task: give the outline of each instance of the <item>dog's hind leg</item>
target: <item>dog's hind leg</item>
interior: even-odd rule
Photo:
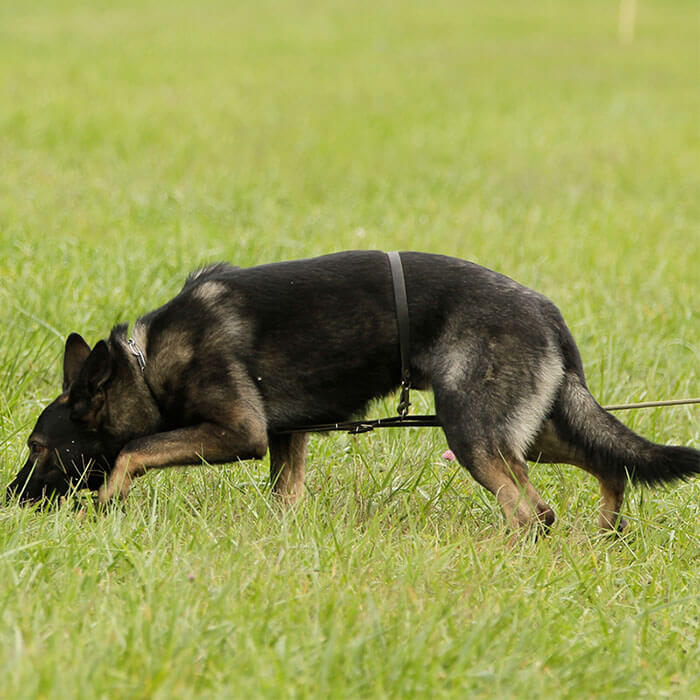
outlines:
[[[623,502],[626,483],[625,481],[607,480],[599,476],[601,495],[601,505],[598,520],[599,528],[604,532],[623,532],[627,526],[627,521],[620,515]]]
[[[468,470],[477,481],[495,495],[504,512],[507,524],[512,527],[524,527],[539,525],[546,529],[551,528],[556,516],[550,506],[545,502],[529,480],[526,462],[513,458],[507,458],[502,455],[488,455],[477,450],[467,465]]]
[[[269,435],[268,440],[270,456],[270,479],[273,491],[278,496],[287,504],[294,504],[303,494],[305,473],[306,453],[308,438],[308,433],[294,433],[287,435]]]
[[[532,461],[547,463],[562,463],[578,466],[596,477],[599,481],[601,494],[601,504],[598,519],[599,528],[603,531],[623,532],[628,523],[621,515],[626,484],[626,480],[605,474],[591,466],[583,448],[575,445],[561,436],[551,420],[547,420],[528,452],[527,458]]]
[[[436,392],[436,407],[449,445],[459,461],[479,483],[495,495],[504,512],[508,525],[514,527],[540,526],[546,530],[553,524],[555,517],[553,510],[542,498],[529,480],[526,461],[515,455],[513,450],[506,444],[500,444],[486,418],[480,417],[480,409],[473,404],[467,408],[464,395],[453,400]]]

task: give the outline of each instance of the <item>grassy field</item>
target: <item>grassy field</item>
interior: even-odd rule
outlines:
[[[219,258],[241,265],[353,248],[420,249],[462,256],[501,271],[547,294],[560,306],[580,345],[592,391],[603,403],[698,395],[700,249],[698,39],[697,6],[691,2],[638,2],[634,41],[619,41],[617,2],[316,1],[256,2],[9,0],[0,9],[0,489],[26,459],[25,439],[40,409],[59,391],[63,339],[76,329],[94,343],[117,321],[131,321],[176,293],[188,269]],[[10,698],[338,697],[607,698],[700,698],[700,482],[632,492],[625,506],[631,534],[619,541],[596,535],[597,485],[579,469],[554,465],[534,466],[532,479],[559,517],[549,538],[509,543],[495,500],[440,455],[447,446],[439,430],[426,429],[353,437],[342,435],[312,439],[306,500],[283,514],[266,494],[266,461],[148,474],[123,507],[81,517],[70,506],[42,514],[14,507],[0,508],[0,696]],[[697,408],[629,412],[626,423],[656,441],[700,446]],[[371,408],[375,416],[394,412],[394,398]],[[418,412],[431,410],[429,395],[418,398]]]

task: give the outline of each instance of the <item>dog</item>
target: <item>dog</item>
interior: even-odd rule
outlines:
[[[303,492],[308,432],[284,432],[289,428],[341,421],[360,414],[370,401],[396,390],[403,377],[395,294],[387,255],[379,251],[350,251],[308,259],[268,264],[243,269],[220,263],[192,272],[177,297],[135,321],[130,335],[127,324],[118,325],[92,348],[76,333],[65,340],[63,392],[43,411],[29,439],[29,458],[8,488],[8,495],[26,504],[65,494],[72,486],[97,490],[100,504],[126,496],[135,478],[151,468],[263,458],[269,449],[271,488],[284,501],[294,503]],[[657,445],[631,431],[598,404],[587,388],[580,353],[557,307],[547,298],[494,271],[463,260],[426,253],[402,252],[400,256],[405,284],[410,338],[409,368],[413,388],[434,390],[436,413],[452,452],[477,481],[495,495],[510,525],[551,527],[556,516],[528,479],[527,461],[576,464],[597,478],[601,488],[600,529],[622,531],[621,507],[627,481],[654,485],[700,473],[700,452],[689,447]]]

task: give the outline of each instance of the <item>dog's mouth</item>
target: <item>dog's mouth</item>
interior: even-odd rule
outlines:
[[[47,486],[43,487],[39,493],[36,492],[28,493],[26,488],[16,484],[14,482],[8,486],[6,493],[5,504],[9,505],[16,501],[21,507],[39,506],[43,509],[55,503],[67,493],[69,489],[59,490]]]
[[[71,493],[86,489],[96,491],[104,482],[106,476],[109,472],[109,464],[105,458],[81,458],[77,464],[74,459],[68,468],[56,456],[52,458],[47,450],[38,453],[34,451],[25,465],[6,489],[5,503],[8,504],[16,500],[19,505],[24,506],[40,505],[44,507],[59,502],[61,498]]]

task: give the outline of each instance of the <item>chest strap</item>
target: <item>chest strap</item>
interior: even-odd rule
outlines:
[[[411,386],[410,375],[410,337],[408,305],[404,274],[399,252],[393,251],[387,253],[391,270],[398,330],[401,367],[401,390],[400,399],[397,409],[398,414],[403,417],[407,415],[410,404],[410,390]]]

